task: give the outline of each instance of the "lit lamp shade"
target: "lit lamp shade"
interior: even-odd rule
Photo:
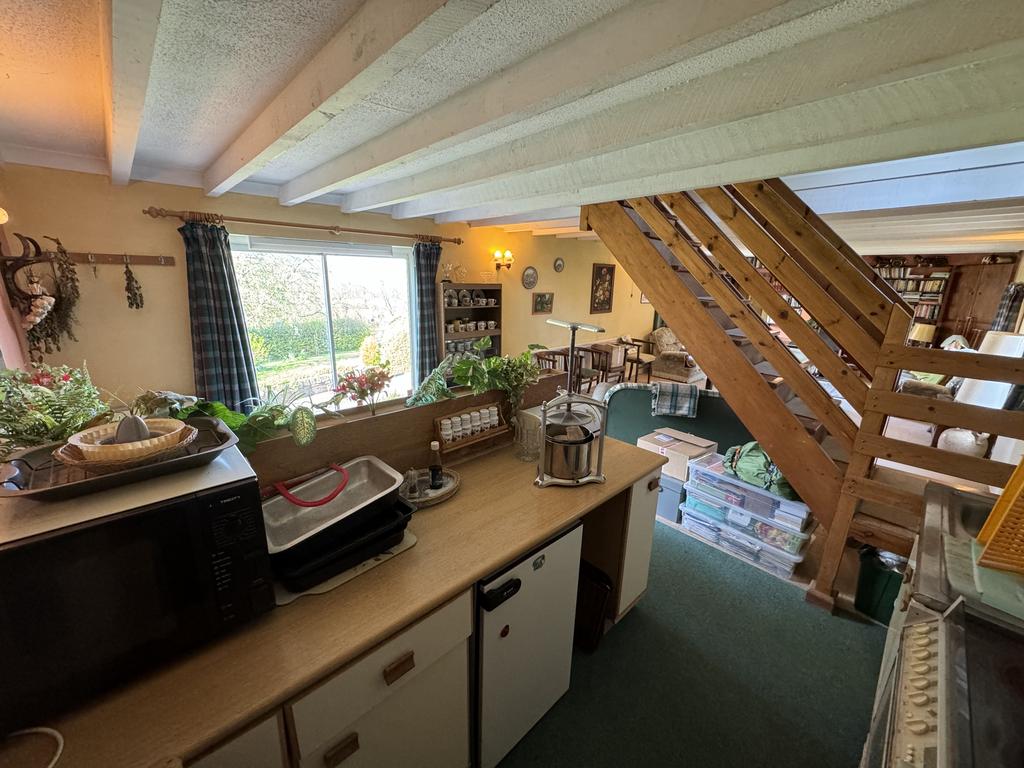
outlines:
[[[0,225],[6,224],[9,220],[9,216],[6,210],[0,207]]]
[[[924,323],[914,323],[909,334],[909,340],[915,342],[923,344],[929,344],[933,341],[935,334],[936,326]]]

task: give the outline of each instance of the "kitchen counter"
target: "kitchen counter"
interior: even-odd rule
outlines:
[[[51,724],[65,737],[65,750],[58,768],[146,768],[169,758],[191,759],[238,732],[472,586],[566,528],[662,465],[665,458],[610,438],[605,447],[606,483],[570,488],[533,486],[537,466],[517,461],[508,447],[457,466],[463,480],[460,492],[448,502],[415,513],[409,529],[419,538],[416,546],[326,594],[306,597],[273,611],[260,621],[171,665],[142,678]],[[53,744],[33,736],[0,749],[0,768],[44,766]]]

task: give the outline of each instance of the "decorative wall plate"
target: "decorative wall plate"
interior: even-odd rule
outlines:
[[[530,267],[525,268],[522,274],[522,284],[524,288],[531,290],[537,285],[539,278],[538,272],[535,267],[530,266]]]
[[[553,267],[555,272],[560,273],[563,271],[565,264],[563,257],[557,257],[554,262]]]

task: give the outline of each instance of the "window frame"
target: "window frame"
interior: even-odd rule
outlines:
[[[415,390],[419,377],[417,325],[419,314],[416,267],[412,247],[395,245],[254,236],[231,233],[229,237],[232,253],[238,252],[320,257],[322,298],[325,314],[325,326],[331,371],[332,390],[338,386],[338,373],[337,354],[334,347],[333,316],[330,293],[329,256],[343,256],[351,258],[388,258],[404,261],[406,266],[406,288],[408,296],[408,327],[410,350],[410,392]],[[379,406],[406,399],[408,394],[377,402]],[[359,408],[357,403],[347,409],[338,409],[342,412]]]

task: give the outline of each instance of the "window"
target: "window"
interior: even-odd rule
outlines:
[[[388,361],[393,378],[384,398],[404,397],[412,390],[414,353],[412,248],[231,235],[231,246],[260,390],[302,392],[321,402],[332,396],[339,373]]]

